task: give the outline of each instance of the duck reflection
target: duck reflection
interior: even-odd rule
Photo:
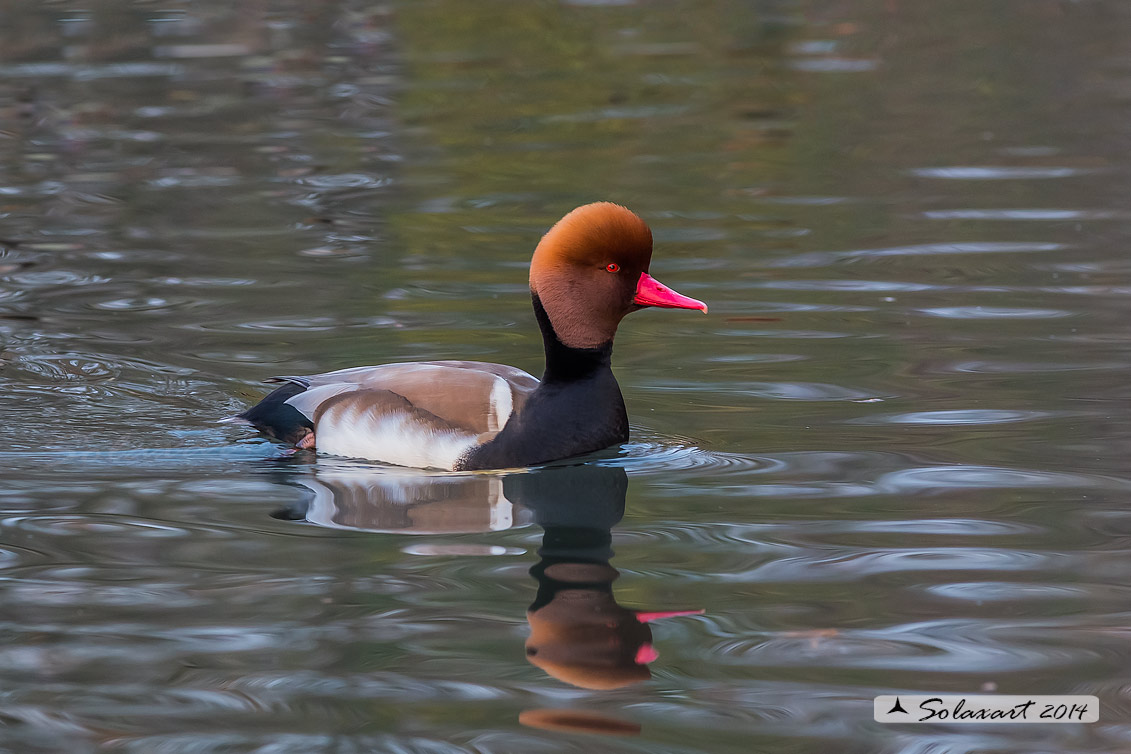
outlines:
[[[612,586],[620,573],[613,567],[612,530],[623,518],[628,481],[624,468],[592,465],[550,467],[507,474],[439,474],[371,467],[329,466],[320,461],[313,474],[286,475],[286,482],[309,490],[307,499],[272,515],[333,528],[423,534],[486,532],[535,522],[544,530],[538,561],[529,571],[537,583],[537,593],[526,613],[530,631],[525,647],[527,661],[554,678],[582,689],[611,690],[650,679],[649,664],[658,657],[649,623],[662,618],[698,614],[703,610],[639,610],[618,605]],[[524,711],[521,723],[539,728],[580,730],[608,734],[630,734],[639,730],[637,725],[600,714],[565,709]]]
[[[305,499],[272,514],[276,518],[305,521],[322,527],[365,531],[425,534],[448,534],[496,531],[530,523],[530,515],[512,502],[504,493],[504,479],[498,476],[484,475],[431,475],[419,471],[378,468],[330,467],[320,468],[312,475],[286,476],[286,483],[304,488],[312,494]]]
[[[529,570],[538,583],[538,594],[526,613],[531,632],[526,643],[527,660],[555,678],[581,688],[600,690],[617,688],[650,679],[648,664],[658,657],[648,623],[659,618],[700,613],[700,610],[648,611],[625,608],[616,603],[612,585],[620,573],[609,563],[613,555],[611,530],[622,519],[628,482],[624,469],[598,466],[557,467],[508,479],[507,496],[521,500],[544,530],[539,562]]]

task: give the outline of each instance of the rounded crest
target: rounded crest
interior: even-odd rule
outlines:
[[[534,288],[538,276],[549,268],[567,264],[606,264],[602,260],[606,256],[617,261],[622,268],[626,265],[619,258],[628,257],[632,267],[644,272],[648,271],[652,250],[652,234],[646,223],[634,213],[623,206],[608,202],[598,202],[581,206],[568,213],[545,234],[536,248],[531,265],[531,283]]]
[[[534,253],[530,270],[530,289],[548,316],[555,335],[565,345],[576,348],[595,348],[611,341],[622,317],[637,307],[632,300],[637,283],[649,267],[652,251],[652,234],[645,222],[625,207],[607,202],[599,202],[578,207],[563,217],[543,236]]]

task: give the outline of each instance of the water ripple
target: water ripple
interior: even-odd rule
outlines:
[[[1095,170],[1066,167],[968,166],[954,166],[950,167],[926,168],[911,170],[910,173],[917,176],[953,180],[1004,180],[1027,179],[1048,179],[1084,175],[1096,172]]]
[[[1046,309],[1011,307],[967,306],[954,306],[917,309],[919,313],[934,317],[949,319],[1047,319],[1072,316],[1072,312],[1055,309]]]
[[[36,515],[32,516],[13,516],[0,520],[0,527],[12,527],[35,533],[56,535],[60,534],[84,536],[96,533],[100,535],[115,534],[128,534],[134,536],[167,538],[187,536],[188,532],[181,528],[145,520],[131,520],[121,517],[94,517],[82,515]]]
[[[505,698],[504,692],[497,687],[477,682],[451,680],[427,682],[413,676],[396,672],[331,674],[302,669],[283,672],[267,671],[247,674],[232,682],[231,688],[256,696],[265,691],[279,698],[316,693],[321,696],[357,699],[397,699],[407,701],[434,701],[440,699],[454,699],[472,701]]]
[[[607,120],[646,119],[668,117],[685,113],[690,108],[682,105],[656,105],[652,106],[626,107],[609,107],[587,112],[542,116],[541,120],[546,123],[594,123]]]
[[[805,290],[855,292],[918,292],[940,290],[940,286],[914,283],[889,281],[853,280],[805,280],[803,281],[771,281],[760,283],[758,287],[782,290]]]
[[[812,498],[834,498],[882,495],[922,496],[969,489],[1039,489],[1043,488],[1124,491],[1131,489],[1131,479],[1103,475],[963,464],[948,466],[920,466],[901,468],[857,479],[852,470],[870,468],[873,472],[907,460],[895,454],[834,452],[810,452],[755,455],[710,451],[669,438],[653,437],[623,445],[617,464],[639,473],[706,471],[719,475],[747,474],[768,475],[756,482],[736,481],[728,484],[725,477],[718,477],[709,490],[712,496]],[[780,481],[772,476],[781,473],[805,476],[803,480]]]
[[[920,535],[959,537],[988,537],[1034,535],[1041,531],[1040,527],[1007,521],[965,518],[927,518],[923,519],[896,519],[881,521],[826,520],[801,523],[772,523],[715,525],[692,528],[696,533],[691,539],[696,541],[718,537],[721,541],[731,540],[749,545],[765,544],[767,538],[776,537],[782,541],[788,540],[792,542],[811,541],[815,538],[826,538],[830,535],[862,534]]]
[[[845,386],[821,383],[793,382],[752,382],[744,382],[741,386],[718,384],[718,389],[722,389],[733,395],[744,395],[786,401],[810,401],[814,402],[833,401],[856,401],[887,397],[870,392]],[[658,381],[641,388],[650,392],[702,391],[701,383],[679,384]]]
[[[152,77],[175,77],[184,75],[185,69],[180,65],[160,63],[151,61],[138,61],[126,63],[106,63],[98,64],[85,61],[81,64],[47,61],[42,62],[12,64],[0,66],[0,76],[10,78],[71,77],[81,81],[115,78]]]
[[[870,72],[879,67],[879,61],[870,59],[835,57],[820,57],[789,61],[789,67],[795,70],[807,72],[832,73],[859,72]]]
[[[671,437],[653,437],[626,443],[621,448],[620,463],[629,471],[647,474],[652,473],[696,470],[722,472],[767,472],[784,468],[783,462],[773,459],[739,454],[708,451]]]
[[[1124,604],[1131,595],[1131,588],[1105,585],[1088,585],[1079,583],[1070,585],[996,581],[981,581],[930,585],[923,587],[927,592],[948,598],[978,603],[1028,601],[1086,599],[1098,597],[1097,591],[1107,592],[1115,597],[1121,597]]]
[[[328,174],[304,177],[295,180],[296,184],[327,189],[352,188],[377,188],[390,184],[390,178],[368,174],[354,173],[347,173],[343,174],[329,175]]]
[[[780,557],[747,570],[717,575],[721,580],[739,583],[809,582],[813,583],[854,582],[879,574],[908,573],[919,571],[939,571],[985,570],[1026,572],[1055,570],[1067,558],[1054,553],[1012,550],[986,547],[918,547],[912,550],[898,548],[888,549],[858,549],[839,555],[820,550],[803,554]]]
[[[0,547],[0,570],[14,568],[26,565],[33,558],[40,557],[39,553],[29,549],[18,547],[14,545],[5,545]],[[0,527],[3,527],[3,520],[0,518]]]
[[[168,310],[200,304],[199,300],[186,297],[174,298],[168,298],[156,296],[138,297],[121,298],[95,303],[93,308],[111,311],[128,312],[147,312]]]
[[[154,468],[200,468],[202,464],[216,470],[223,463],[245,464],[250,461],[263,460],[278,456],[280,450],[269,442],[257,440],[245,443],[218,447],[134,448],[114,450],[68,450],[0,451],[0,463],[26,470],[38,467],[50,468],[57,473],[74,472],[78,474],[89,473],[91,465],[109,469]]]
[[[926,217],[932,219],[987,220],[1054,221],[1087,220],[1122,220],[1131,218],[1131,213],[1108,210],[1084,210],[1020,208],[1016,209],[966,209],[927,211],[922,214]]]
[[[62,580],[51,580],[31,578],[20,578],[17,582],[9,583],[4,591],[5,600],[28,607],[98,608],[108,606],[124,607],[161,605],[165,609],[198,607],[211,602],[202,595],[190,595],[181,584],[163,583],[149,578],[144,584],[119,585],[99,584],[74,579],[74,575],[60,575],[69,577]],[[0,579],[0,585],[6,580]]]
[[[1025,641],[1018,632],[1040,624],[960,619],[908,623],[883,629],[844,629],[810,633],[782,632],[765,639],[733,640],[712,647],[713,653],[745,666],[774,667],[797,665],[915,671],[937,673],[941,667],[950,673],[995,672],[1057,668],[1102,660],[1103,652],[1080,646],[1051,646],[1039,641]]]
[[[977,425],[1021,422],[1047,418],[1055,414],[1049,412],[981,409],[922,411],[855,418],[847,421],[856,424],[903,424],[926,425]]]
[[[1131,480],[1087,474],[969,465],[912,468],[885,474],[876,480],[876,487],[887,494],[923,494],[948,489],[1040,488],[1045,487],[1067,489],[1102,489],[1120,491],[1131,489]]]
[[[854,261],[864,259],[880,259],[888,257],[907,257],[948,255],[1024,253],[1058,251],[1067,248],[1064,244],[1053,243],[1003,242],[961,242],[957,243],[938,243],[909,246],[829,252],[813,252],[798,254],[772,261],[771,267],[817,267],[829,265],[841,261]]]
[[[60,381],[76,381],[109,380],[120,376],[122,367],[105,356],[68,354],[28,354],[19,356],[13,361],[21,369],[42,378]]]
[[[1000,374],[1052,373],[1067,371],[1124,370],[1131,366],[1129,362],[1051,362],[971,360],[957,362],[947,365],[946,369],[957,373]]]

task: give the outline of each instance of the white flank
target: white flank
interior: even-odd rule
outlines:
[[[423,362],[352,368],[310,377],[311,387],[285,401],[315,423],[315,444],[319,452],[380,461],[408,467],[452,470],[461,456],[490,435],[482,434],[484,425],[487,433],[497,433],[504,428],[519,402],[538,384],[537,380],[521,370],[471,362]],[[429,411],[440,411],[439,418],[446,422],[445,412],[430,403],[429,391],[449,383],[458,400],[460,390],[465,390],[472,407],[482,406],[483,390],[489,386],[485,416],[475,421],[476,432],[436,426],[436,422],[427,418]],[[345,400],[326,406],[335,396],[356,391],[381,390],[400,395],[397,386],[403,382],[405,399],[411,402],[418,382],[425,386],[420,395],[420,412],[389,413],[390,404],[377,400],[369,408],[364,400]],[[503,370],[508,377],[492,374],[489,370]]]
[[[353,419],[336,418],[333,422],[321,421],[315,426],[316,446],[320,452],[343,456],[369,459],[407,467],[453,470],[456,462],[464,452],[476,444],[476,436],[462,431],[435,431],[415,421],[414,417],[403,413],[373,414],[367,412]]]
[[[508,421],[513,409],[513,399],[509,382],[497,376],[493,382],[490,394],[490,406],[488,414],[488,431],[500,431]]]

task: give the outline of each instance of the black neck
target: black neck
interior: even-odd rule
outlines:
[[[629,427],[623,399],[610,366],[612,340],[594,349],[573,348],[563,344],[556,334],[538,297],[534,296],[533,302],[545,345],[546,367],[541,383],[527,398],[522,408],[510,418],[502,431],[492,440],[472,450],[457,468],[463,470],[531,466],[595,451],[626,441],[629,435]]]
[[[572,381],[589,377],[596,371],[610,368],[613,343],[611,339],[597,348],[574,348],[563,344],[557,335],[546,311],[537,294],[532,294],[533,305],[540,330],[543,338],[545,354],[545,371],[542,382]]]
[[[550,603],[558,592],[565,590],[599,591],[612,595],[612,583],[619,573],[610,567],[602,579],[586,581],[579,580],[567,581],[548,576],[545,571],[553,565],[565,563],[607,566],[614,553],[611,547],[612,534],[610,529],[582,527],[549,527],[544,530],[543,545],[538,552],[542,559],[528,571],[538,582],[539,587],[535,602],[527,609],[532,612]]]

